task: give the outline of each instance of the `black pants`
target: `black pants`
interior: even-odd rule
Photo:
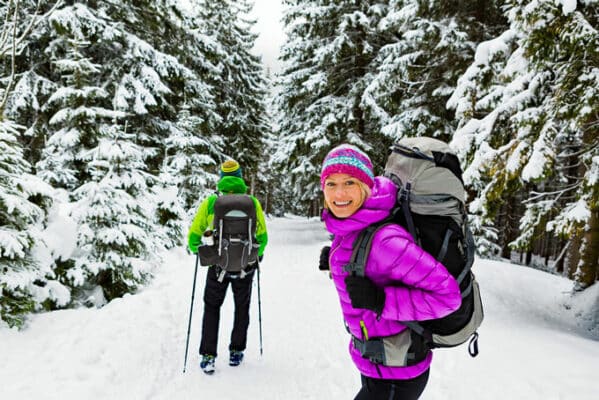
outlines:
[[[429,370],[417,377],[409,380],[390,380],[378,379],[362,376],[361,375],[362,387],[354,399],[355,400],[415,400],[419,398],[426,386],[429,376]]]
[[[220,309],[224,301],[227,290],[230,282],[233,291],[235,308],[234,317],[234,323],[230,341],[229,350],[234,350],[241,351],[245,350],[247,341],[247,332],[249,324],[249,312],[254,271],[249,272],[244,278],[225,276],[222,282],[219,282],[217,273],[220,271],[217,267],[210,267],[208,269],[204,294],[204,310],[202,330],[202,337],[199,352],[202,355],[210,355],[217,356],[218,335],[220,315]]]

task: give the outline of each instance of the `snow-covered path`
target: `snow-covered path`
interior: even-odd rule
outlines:
[[[257,287],[255,282],[248,347],[243,365],[233,369],[226,364],[228,340],[232,321],[232,296],[228,295],[222,311],[217,373],[207,377],[198,369],[198,352],[205,268],[199,270],[187,372],[182,374],[183,360],[194,265],[194,259],[180,249],[167,254],[164,265],[151,285],[139,294],[114,301],[101,309],[83,309],[54,312],[35,316],[25,331],[0,330],[0,399],[262,399],[352,399],[359,386],[359,377],[347,354],[348,338],[341,319],[335,292],[327,275],[317,270],[319,248],[328,241],[320,221],[294,218],[268,220],[270,241],[261,270],[261,297],[264,355],[259,354]],[[480,355],[475,359],[469,358],[465,347],[437,351],[424,400],[459,399],[537,399],[550,400],[599,398],[596,375],[599,364],[599,341],[578,325],[573,312],[562,307],[571,284],[567,280],[534,270],[499,262],[477,260],[475,268],[483,293],[486,318],[480,333]]]

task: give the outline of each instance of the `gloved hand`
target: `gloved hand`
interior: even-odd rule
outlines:
[[[192,231],[189,235],[188,240],[188,248],[190,252],[196,254],[198,250],[198,248],[201,244],[201,235],[199,235],[193,232]]]
[[[318,269],[322,271],[326,271],[330,270],[329,262],[330,246],[325,246],[321,249],[319,263]]]
[[[262,262],[264,255],[259,255],[258,257],[258,261],[261,262]]]
[[[350,275],[345,278],[346,289],[351,300],[352,307],[357,308],[368,309],[373,311],[380,315],[384,306],[385,300],[385,293],[383,289],[377,287],[369,278]]]

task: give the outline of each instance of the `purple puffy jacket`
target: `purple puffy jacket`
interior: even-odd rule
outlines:
[[[338,219],[325,210],[323,216],[327,230],[334,235],[329,258],[331,275],[338,293],[344,318],[352,335],[364,340],[359,321],[363,320],[369,337],[382,337],[394,335],[407,328],[397,321],[425,320],[443,317],[460,307],[461,297],[457,282],[440,263],[418,246],[407,231],[399,225],[389,225],[382,228],[375,234],[370,252],[366,262],[365,275],[379,287],[384,288],[386,298],[381,317],[377,320],[377,314],[370,310],[353,308],[343,279],[349,274],[342,269],[349,262],[352,252],[352,245],[360,231],[369,225],[380,221],[387,217],[395,204],[397,189],[391,180],[383,177],[376,177],[372,193],[357,212],[348,218]],[[354,362],[361,374],[374,378],[389,379],[411,379],[423,373],[430,365],[432,358],[432,352],[420,363],[405,367],[397,367],[377,366],[361,356],[350,340],[350,353]]]

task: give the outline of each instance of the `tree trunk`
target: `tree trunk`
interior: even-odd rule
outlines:
[[[580,248],[582,241],[581,236],[575,231],[573,235],[570,240],[570,244],[568,250],[568,255],[565,263],[567,270],[568,278],[573,279],[578,268],[578,264],[580,260]]]
[[[579,288],[583,289],[590,286],[598,279],[599,267],[599,210],[596,210],[591,213],[591,217],[588,224],[589,228],[583,235],[583,245],[580,260],[580,264],[574,277]]]
[[[510,196],[503,209],[503,219],[505,224],[502,229],[503,233],[501,243],[502,250],[501,253],[501,257],[510,260],[512,250],[509,246],[510,243],[517,238],[520,215],[518,208],[516,196]]]

